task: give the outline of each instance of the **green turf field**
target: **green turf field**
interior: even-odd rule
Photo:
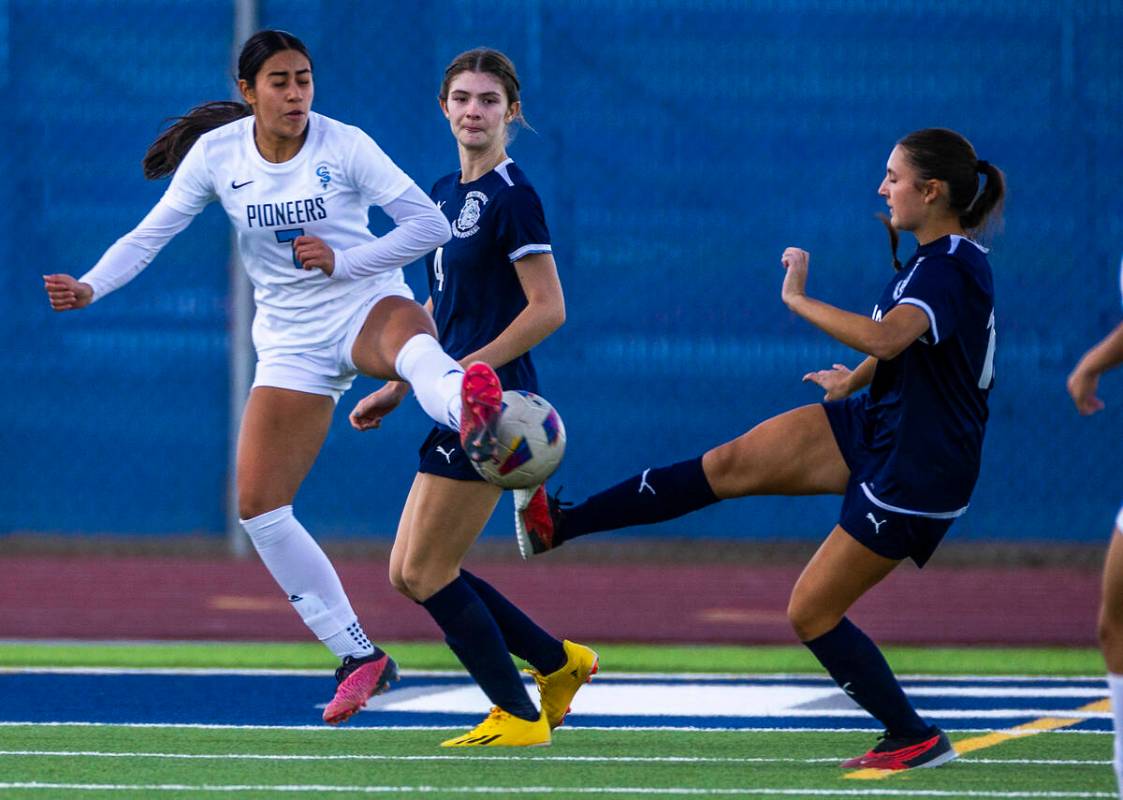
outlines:
[[[0,726],[0,798],[67,798],[148,797],[331,798],[344,796],[528,798],[779,797],[1116,798],[1109,734],[1051,732],[1031,735],[970,752],[944,767],[857,780],[837,768],[839,760],[863,752],[873,743],[870,733],[792,731],[716,732],[560,729],[551,748],[520,749],[442,750],[436,744],[456,731],[432,730],[150,727],[64,726]],[[316,645],[204,644],[52,645],[0,644],[0,666],[105,666],[331,668],[332,660]],[[816,664],[799,648],[669,648],[607,645],[599,647],[604,670],[646,672],[819,673]],[[1002,675],[1097,675],[1103,668],[1095,651],[988,650],[888,648],[889,661],[902,673]],[[405,669],[444,669],[456,666],[443,645],[399,644],[391,648]],[[981,733],[953,734],[957,742],[979,737]]]
[[[924,797],[934,790],[944,798],[1041,796],[1013,792],[1057,792],[1066,797],[1107,796],[1070,793],[1111,792],[1114,778],[1105,761],[1111,756],[1108,736],[1044,734],[1004,745],[976,758],[965,757],[935,770],[918,770],[875,781],[847,780],[835,765],[841,759],[862,751],[870,744],[867,733],[678,733],[560,730],[552,747],[515,751],[495,749],[449,753],[433,746],[441,734],[430,731],[381,732],[367,729],[310,731],[216,731],[188,729],[107,727],[82,729],[50,728],[0,730],[0,746],[5,751],[40,751],[34,756],[3,755],[3,775],[54,784],[150,787],[182,785],[184,790],[141,788],[82,792],[76,788],[59,789],[59,797],[147,796],[182,797],[217,794],[224,785],[232,797],[281,797],[280,786],[294,787],[283,795],[315,798],[345,795],[536,797],[770,796],[805,797],[885,796]],[[4,797],[43,797],[47,789],[21,791],[8,788]],[[1034,762],[1057,759],[1065,764]]]
[[[0,667],[60,667],[64,666],[331,669],[338,663],[319,643],[0,643]],[[603,663],[615,671],[642,672],[799,673],[820,674],[821,668],[804,646],[771,646],[749,647],[697,645],[693,646],[597,645]],[[897,673],[938,674],[1096,675],[1105,671],[1100,653],[1092,649],[899,647],[882,648]],[[443,643],[389,643],[381,645],[406,669],[461,669],[458,661]]]

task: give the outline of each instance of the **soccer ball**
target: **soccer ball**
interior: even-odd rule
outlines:
[[[564,454],[566,442],[565,428],[560,416],[550,403],[537,394],[520,390],[508,390],[503,392],[503,404],[497,428],[498,447],[492,457],[481,463],[472,462],[476,470],[489,482],[506,489],[530,488],[543,484],[556,469]]]

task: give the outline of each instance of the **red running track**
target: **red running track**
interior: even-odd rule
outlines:
[[[308,633],[259,561],[148,556],[20,556],[0,557],[0,639],[35,638],[306,641]],[[796,642],[785,620],[786,599],[801,567],[734,564],[554,563],[544,560],[526,564],[515,562],[472,562],[468,568],[493,583],[552,632],[583,641],[679,642],[750,644]],[[1086,568],[930,567],[921,572],[906,563],[854,607],[850,616],[879,643],[1094,646],[1099,573]],[[387,583],[385,560],[336,561],[342,580],[368,633],[377,640],[438,640],[436,627],[421,608],[394,593]]]

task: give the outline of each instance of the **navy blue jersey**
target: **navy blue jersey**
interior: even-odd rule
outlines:
[[[930,328],[894,359],[878,361],[867,401],[867,441],[875,466],[862,487],[871,500],[887,509],[952,517],[964,512],[978,476],[985,427],[988,417],[988,395],[994,379],[995,333],[993,280],[985,249],[961,236],[947,236],[920,247],[902,270],[890,281],[872,315],[878,321],[896,305],[911,304],[926,312]]]
[[[453,238],[426,259],[434,315],[441,345],[451,357],[459,359],[493,341],[528,304],[513,264],[528,255],[551,252],[550,236],[539,197],[520,168],[509,159],[475,181],[461,184],[459,172],[444,177],[435,184],[430,195],[450,221]],[[504,388],[538,392],[537,376],[529,352],[496,370]]]

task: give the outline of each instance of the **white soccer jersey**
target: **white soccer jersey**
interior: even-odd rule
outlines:
[[[367,227],[369,206],[388,204],[413,185],[413,181],[360,129],[311,112],[305,141],[297,156],[281,164],[264,160],[253,141],[253,116],[240,119],[202,135],[178,167],[162,201],[182,213],[196,215],[212,200],[220,201],[236,231],[239,254],[253,284],[257,311],[252,329],[257,352],[302,352],[330,345],[343,335],[348,322],[365,300],[389,283],[402,282],[401,269],[393,269],[359,280],[334,280],[318,269],[303,270],[294,259],[292,241],[303,234],[317,236],[337,252],[376,240]]]

